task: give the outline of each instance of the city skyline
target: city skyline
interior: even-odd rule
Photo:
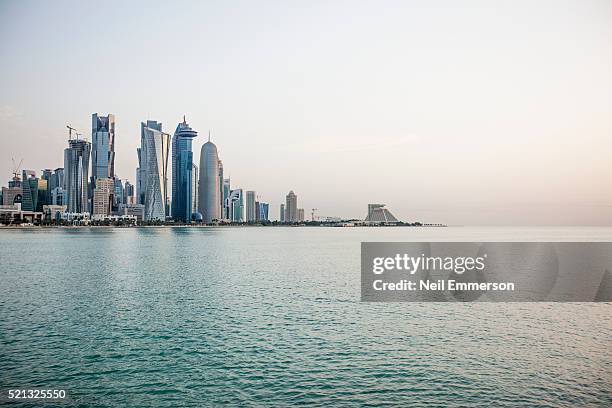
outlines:
[[[193,4],[188,16],[178,7],[161,3],[144,18],[139,10],[147,4],[107,2],[118,13],[103,34],[88,22],[94,5],[71,3],[25,3],[0,3],[2,73],[0,103],[0,182],[4,187],[11,178],[11,157],[24,158],[23,169],[62,168],[61,154],[66,145],[65,124],[71,124],[90,140],[91,113],[115,114],[115,174],[134,183],[140,122],[150,119],[171,125],[186,115],[191,126],[203,135],[210,129],[225,164],[225,178],[231,177],[240,188],[255,190],[271,204],[270,212],[276,219],[284,197],[291,188],[299,193],[303,209],[318,208],[321,215],[364,219],[366,203],[385,202],[399,220],[467,225],[612,225],[612,152],[612,56],[605,50],[612,33],[612,5],[602,1],[573,2],[561,9],[545,2],[486,5],[477,1],[459,9],[444,1],[429,5],[391,2],[379,8],[362,1],[348,8],[332,3],[314,3],[299,8],[277,3],[248,4],[238,10],[220,4]],[[199,164],[200,140],[193,147],[193,162]],[[148,30],[151,19],[165,23],[159,30]],[[156,65],[148,65],[149,55],[156,55]]]

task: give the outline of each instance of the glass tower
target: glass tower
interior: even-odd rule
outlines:
[[[197,133],[186,123],[185,116],[182,123],[179,123],[172,139],[172,208],[171,214],[175,221],[190,222],[193,209],[193,195],[195,194],[193,187],[193,163],[192,142],[193,138],[197,137]]]

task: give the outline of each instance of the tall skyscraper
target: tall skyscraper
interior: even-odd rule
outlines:
[[[92,179],[95,185],[95,179],[100,178],[114,178],[115,174],[114,170],[115,148],[115,117],[111,113],[107,116],[101,116],[95,113],[92,116]]]
[[[219,180],[219,158],[216,145],[210,141],[210,134],[209,141],[202,145],[200,158],[199,199],[198,201],[199,211],[202,215],[204,223],[209,223],[215,220],[221,220],[221,204]]]
[[[285,216],[285,222],[291,223],[298,222],[298,217],[297,198],[296,194],[291,190],[286,197]]]
[[[192,202],[191,213],[197,213],[198,211],[199,184],[199,169],[195,162],[192,166]]]
[[[139,162],[139,166],[137,170],[137,176],[140,190],[141,198],[144,203],[144,221],[158,220],[165,221],[168,197],[167,196],[167,173],[168,157],[170,141],[170,135],[162,131],[162,124],[155,121],[149,121],[141,123],[141,147],[137,149]]]
[[[36,176],[35,172],[31,170],[22,170],[22,205],[21,207],[23,211],[36,211],[37,206],[38,202],[39,184],[39,180]]]
[[[193,180],[196,176],[193,173],[193,163],[192,142],[193,138],[197,137],[197,132],[192,129],[186,122],[185,116],[183,122],[178,124],[172,140],[172,217],[176,220],[183,222],[190,222],[193,209]]]
[[[246,191],[246,220],[247,222],[251,222],[256,220],[256,204],[255,206],[256,199],[256,195],[255,191]]]
[[[224,219],[223,212],[224,203],[223,190],[224,172],[223,165],[221,160],[219,160],[219,191],[220,207],[221,211],[220,215],[220,219]]]
[[[279,221],[282,223],[286,222],[285,221],[285,204],[281,204],[280,206],[280,210]]]
[[[302,208],[298,209],[298,222],[304,222],[304,210],[305,209]]]
[[[256,204],[256,210],[257,214],[256,215],[256,219],[259,221],[268,221],[268,216],[269,204],[264,202],[257,201]]]
[[[89,161],[91,149],[91,144],[85,140],[79,139],[69,140],[69,147],[64,150],[64,205],[67,205],[67,211],[71,213],[80,213],[89,212],[88,201],[88,189]]]
[[[228,199],[229,203],[229,209],[230,215],[229,220],[233,222],[244,222],[244,209],[243,194],[242,189],[236,189],[231,191]]]
[[[230,178],[226,178],[224,179],[223,180],[223,193],[222,200],[223,198],[222,218],[226,220],[230,220],[231,218],[229,208],[230,207],[229,202],[229,197],[231,190]]]
[[[134,186],[127,180],[126,179],[124,186],[123,200],[123,204],[134,204]]]

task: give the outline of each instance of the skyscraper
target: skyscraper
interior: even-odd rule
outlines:
[[[89,211],[88,204],[88,185],[89,163],[91,148],[91,144],[85,140],[79,139],[69,140],[69,147],[64,150],[64,205],[67,205],[67,211],[71,213],[83,213]]]
[[[259,221],[268,221],[268,216],[269,204],[264,202],[259,202],[258,200],[256,207],[257,214],[256,215],[256,219]]]
[[[220,210],[220,219],[224,218],[223,213],[224,201],[223,192],[224,186],[223,188],[224,175],[223,164],[221,160],[219,160],[219,188]]]
[[[92,179],[95,184],[95,179],[100,178],[113,178],[115,174],[114,172],[115,144],[115,117],[111,113],[107,116],[101,116],[95,113],[92,116]]]
[[[36,176],[35,172],[31,170],[22,170],[22,211],[37,211],[38,200],[39,186],[39,180]]]
[[[246,220],[247,222],[251,222],[256,220],[256,204],[255,206],[256,199],[256,195],[255,191],[246,191]]]
[[[124,186],[123,200],[123,204],[134,204],[134,186],[127,180],[126,179]]]
[[[224,179],[223,180],[223,194],[222,198],[223,198],[222,218],[226,220],[230,220],[231,219],[229,209],[230,205],[229,204],[229,197],[231,190],[230,178],[226,178]]]
[[[96,181],[96,185],[93,191],[92,204],[92,216],[106,216],[111,214],[111,209],[114,200],[115,180],[108,178],[97,177]]]
[[[242,189],[236,189],[231,191],[228,199],[229,203],[229,209],[230,215],[229,220],[233,222],[244,222],[244,209],[243,194]]]
[[[291,223],[298,222],[298,217],[297,198],[296,194],[291,190],[286,197],[285,216],[285,222]]]
[[[162,124],[155,121],[148,120],[146,123],[141,123],[141,147],[137,149],[139,162],[137,173],[141,197],[145,206],[144,211],[144,221],[158,220],[165,221],[167,202],[167,170],[170,139],[170,135],[166,133],[162,132]]]
[[[280,206],[280,210],[279,221],[282,223],[286,222],[285,221],[285,204],[281,204]]]
[[[178,124],[172,140],[172,217],[176,220],[183,222],[190,222],[193,205],[193,178],[195,177],[193,173],[193,163],[192,142],[193,138],[197,137],[197,132],[192,129],[186,122],[185,116],[183,122]]]
[[[216,145],[210,141],[210,134],[209,141],[203,144],[200,157],[199,200],[198,199],[199,212],[202,214],[204,223],[209,223],[215,220],[221,220],[221,204],[219,180],[219,159]]]
[[[199,192],[198,188],[199,184],[199,175],[198,166],[194,163],[192,166],[192,208],[191,210],[192,214],[198,212],[198,202]]]

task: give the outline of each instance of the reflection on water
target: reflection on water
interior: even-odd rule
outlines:
[[[431,229],[401,228],[175,228],[107,229],[0,230],[1,263],[0,308],[0,388],[65,388],[74,404],[116,406],[241,404],[268,405],[308,404],[313,406],[380,404],[423,406],[430,404],[469,406],[604,406],[612,404],[612,304],[491,303],[487,304],[359,303],[360,241],[539,240],[611,240],[612,229],[483,229],[461,228]]]

